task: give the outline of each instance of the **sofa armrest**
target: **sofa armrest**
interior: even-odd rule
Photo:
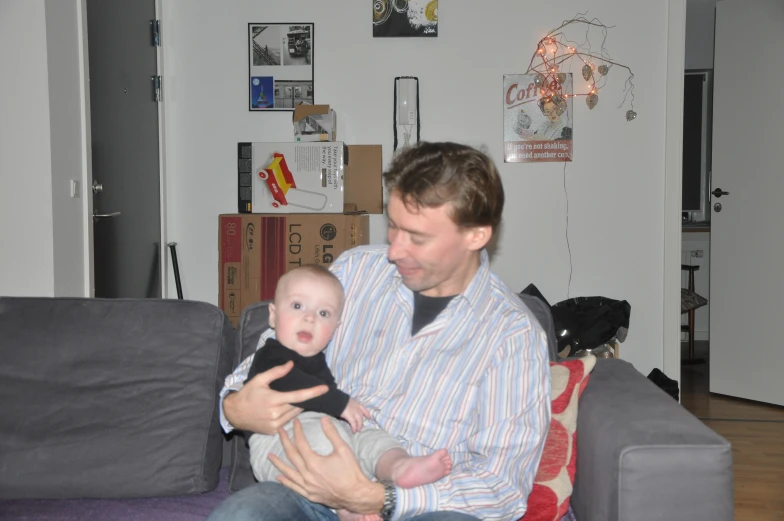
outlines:
[[[665,519],[688,519],[692,521],[733,521],[733,483],[731,446],[727,441],[706,426],[626,362],[613,359],[599,359],[579,403],[577,472],[571,504],[579,521],[649,521]]]

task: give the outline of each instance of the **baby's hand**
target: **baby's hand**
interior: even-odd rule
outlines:
[[[358,432],[362,427],[364,422],[364,418],[370,418],[370,413],[364,406],[352,398],[351,397],[345,409],[341,415],[341,417],[349,423],[354,433]]]

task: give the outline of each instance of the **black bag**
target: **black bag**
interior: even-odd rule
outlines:
[[[630,306],[627,301],[610,299],[605,297],[594,296],[590,297],[577,297],[559,302],[551,307],[556,334],[558,338],[558,353],[569,347],[568,356],[573,356],[579,349],[594,349],[606,343],[614,338],[621,342],[625,340],[629,325],[630,313]]]

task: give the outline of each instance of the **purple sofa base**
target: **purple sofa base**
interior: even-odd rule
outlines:
[[[228,469],[222,469],[218,486],[211,492],[197,495],[156,498],[124,499],[76,499],[54,500],[0,500],[0,518],[4,521],[72,521],[97,520],[132,521],[204,521],[220,502],[230,495],[228,487]]]
[[[228,469],[221,469],[219,484],[216,489],[208,493],[198,495],[161,498],[119,499],[78,499],[56,500],[0,500],[0,518],[4,521],[80,521],[94,519],[120,521],[204,521],[220,502],[230,495],[228,485]],[[562,521],[576,521],[570,506],[569,512],[563,517]]]

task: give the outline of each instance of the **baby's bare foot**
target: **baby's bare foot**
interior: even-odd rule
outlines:
[[[422,485],[436,482],[450,473],[452,468],[452,461],[446,449],[440,449],[432,454],[421,457],[409,457],[401,461],[395,470],[394,477],[394,481],[396,485],[402,488],[411,488]]]

